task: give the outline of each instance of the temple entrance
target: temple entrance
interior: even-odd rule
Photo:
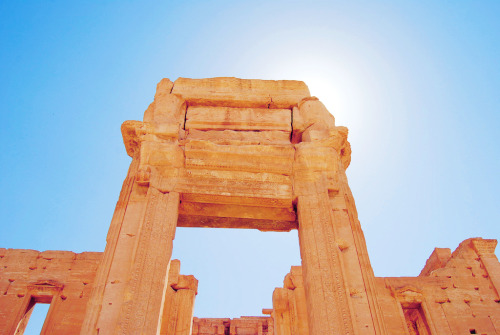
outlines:
[[[289,272],[292,265],[301,265],[297,229],[289,232],[262,232],[251,229],[214,229],[192,228],[178,228],[174,242],[172,259],[180,259],[182,272],[192,274],[199,280],[194,312],[195,317],[225,317],[233,318],[248,315],[260,315],[263,308],[271,308],[273,289],[283,286],[283,277]]]
[[[354,333],[353,320],[358,320],[374,334],[377,327],[371,316],[376,307],[372,295],[374,283],[345,173],[350,161],[350,145],[347,141],[347,128],[336,126],[334,118],[317,98],[311,97],[305,84],[297,81],[266,81],[223,78],[192,80],[180,78],[175,84],[166,78],[158,84],[155,100],[145,112],[143,121],[126,121],[121,127],[127,152],[133,159],[111,223],[103,262],[97,275],[98,289],[93,293],[82,332],[98,329],[103,333],[112,333],[171,334],[194,334],[223,334],[226,330],[224,320],[192,320],[193,308],[198,285],[222,285],[221,280],[208,284],[199,274],[199,265],[187,271],[198,275],[181,275],[178,257],[184,265],[181,273],[186,273],[186,255],[179,247],[195,250],[205,243],[207,247],[194,253],[199,258],[207,257],[215,245],[221,248],[213,258],[221,260],[226,269],[253,268],[247,276],[264,281],[269,274],[260,265],[280,251],[270,249],[255,257],[255,266],[236,257],[237,250],[250,249],[255,253],[266,246],[275,247],[282,233],[293,231],[293,260],[279,262],[285,266],[276,280],[280,284],[290,265],[295,264],[281,287],[273,293],[272,308],[266,311],[267,317],[231,321],[230,334],[256,334],[271,324],[274,316],[280,326],[308,329],[311,334]],[[187,230],[186,241],[182,242],[180,229],[187,228],[243,228],[251,231],[229,231],[216,233],[229,236],[214,242],[205,231],[199,241],[193,238],[194,230]],[[246,234],[234,246],[231,234]],[[277,232],[274,239],[258,232]],[[349,300],[352,293],[360,297],[354,301]],[[223,300],[216,296],[209,303]],[[254,241],[245,237],[257,234]],[[252,286],[239,289],[251,292]],[[230,280],[224,287],[234,286]],[[272,283],[270,288],[282,285]]]

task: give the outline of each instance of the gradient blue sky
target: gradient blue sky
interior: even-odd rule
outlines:
[[[232,76],[246,78],[304,80],[336,118],[337,124],[349,127],[353,153],[348,175],[366,238],[376,276],[417,275],[435,246],[454,248],[468,237],[499,238],[500,222],[500,1],[156,1],[42,1],[1,1],[0,6],[0,102],[1,120],[0,183],[1,247],[80,251],[104,251],[106,232],[131,158],[126,155],[119,128],[124,120],[141,120],[160,78]],[[273,288],[280,285],[290,266],[300,262],[296,232],[286,233],[179,228],[174,243],[174,257],[181,259],[183,274],[193,274],[200,280],[195,316],[231,317],[260,314],[261,308],[270,307]]]

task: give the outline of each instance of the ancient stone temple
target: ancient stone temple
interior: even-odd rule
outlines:
[[[179,78],[174,83],[164,78],[158,85],[153,103],[146,110],[143,121],[127,121],[121,126],[126,150],[133,159],[123,185],[106,240],[107,244],[104,253],[0,249],[0,334],[23,334],[34,304],[47,302],[50,306],[42,334],[142,334],[211,335],[438,334],[500,334],[500,264],[494,253],[497,240],[474,238],[463,241],[453,253],[449,249],[436,248],[418,277],[376,278],[371,267],[363,234],[345,172],[350,162],[351,149],[347,137],[347,128],[336,126],[334,118],[317,98],[310,96],[307,86],[301,81],[247,80],[232,78],[192,79]],[[274,290],[272,308],[263,309],[263,316],[235,318],[197,318],[192,315],[199,282],[193,276],[181,274],[179,261],[171,259],[176,227],[240,228],[267,231],[287,231],[298,228],[302,264],[291,266],[290,273],[284,275],[283,287]]]

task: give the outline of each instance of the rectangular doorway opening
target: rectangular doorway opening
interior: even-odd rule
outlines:
[[[263,308],[272,308],[272,300],[273,292],[276,287],[283,287],[283,281],[293,265],[301,265],[297,229],[289,232],[262,232],[255,229],[222,229],[200,228],[177,228],[176,235],[174,241],[172,259],[179,259],[181,266],[181,275],[194,275],[198,280],[198,294],[195,299],[194,316],[200,318],[238,318],[242,316],[265,316],[261,313]]]
[[[431,335],[430,329],[427,323],[421,304],[412,305],[407,307],[403,307],[404,316],[410,335]]]
[[[41,334],[49,309],[52,298],[50,297],[45,297],[41,299],[35,297],[31,297],[30,301],[26,310],[18,325],[16,330],[15,335],[37,335]]]

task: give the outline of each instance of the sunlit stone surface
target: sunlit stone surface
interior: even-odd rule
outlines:
[[[164,78],[158,85],[154,100],[145,112],[143,121],[127,121],[121,126],[126,150],[133,159],[122,189],[110,227],[104,253],[74,253],[67,251],[45,251],[0,249],[0,334],[22,334],[35,303],[49,303],[50,307],[42,334],[174,334],[221,335],[362,334],[494,334],[500,330],[500,265],[494,253],[497,241],[478,238],[466,240],[455,250],[436,248],[418,278],[375,278],[345,172],[350,162],[351,149],[347,137],[347,128],[336,126],[334,118],[317,98],[310,96],[307,86],[299,81],[246,80],[234,78],[189,79],[180,78],[174,82]],[[192,317],[198,282],[192,275],[181,275],[179,260],[171,260],[173,240],[177,227],[241,228],[265,231],[287,231],[298,228],[302,263],[284,274],[283,287],[274,290],[271,306],[263,306],[263,316],[245,316],[234,319]]]

